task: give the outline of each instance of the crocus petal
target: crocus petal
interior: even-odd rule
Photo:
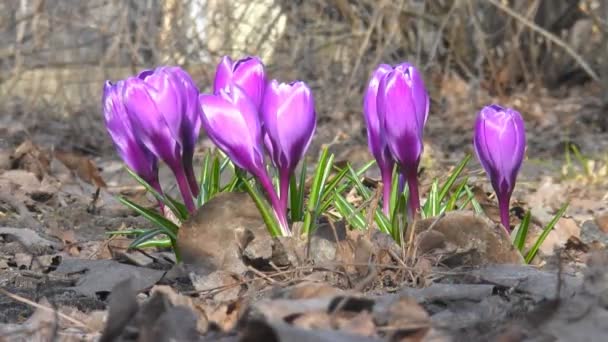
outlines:
[[[193,149],[199,136],[201,126],[200,107],[198,100],[198,96],[199,92],[197,86],[188,73],[178,67],[170,67],[168,70],[173,77],[177,87],[179,87],[179,92],[182,98],[183,109],[183,115],[180,133],[184,149]]]
[[[183,145],[182,128],[182,123],[185,112],[181,89],[181,86],[169,70],[168,67],[161,67],[156,69],[151,73],[148,72],[140,73],[139,78],[147,85],[147,92],[159,113],[164,117],[164,120],[174,139],[181,145]]]
[[[114,85],[108,81],[104,84],[104,91],[102,100],[104,117],[107,130],[110,136],[113,141],[119,155],[127,165],[132,170],[149,183],[153,183],[157,181],[158,175],[158,166],[157,159],[143,144],[135,135],[130,122],[125,108],[122,102],[122,89],[125,82],[119,81]]]
[[[261,129],[256,109],[247,96],[237,85],[222,90],[216,95],[200,94],[199,99],[202,110],[202,122],[211,140],[223,151],[227,154],[236,165],[256,175],[264,168],[261,135]]]
[[[140,138],[144,145],[155,155],[173,167],[179,162],[179,146],[162,113],[157,107],[153,97],[150,93],[156,91],[138,77],[130,77],[125,81],[125,85],[123,89],[123,98],[125,106],[136,135]]]
[[[264,66],[258,57],[250,56],[234,62],[228,57],[224,57],[219,64],[216,70],[216,74],[214,84],[214,91],[215,93],[233,83],[239,86],[249,96],[255,107],[259,110],[262,104],[266,82]]]
[[[378,112],[384,114],[384,129],[388,146],[395,160],[399,162],[402,167],[417,167],[421,153],[423,148],[421,136],[421,124],[418,120],[412,93],[404,73],[398,70],[394,70],[385,76],[380,85],[378,95]]]
[[[516,178],[524,157],[526,141],[524,123],[522,117],[517,111],[496,105],[491,105],[482,109],[477,116],[473,143],[478,158],[489,177],[498,199],[502,225],[509,231],[510,227],[509,216],[509,200],[515,186]]]
[[[314,108],[314,99],[310,90],[303,82],[295,82],[291,84],[279,83],[274,79],[268,86],[265,95],[262,114],[265,130],[271,143],[272,158],[278,168],[292,171],[305,153],[311,141],[316,125],[316,116]]]
[[[379,84],[383,77],[393,69],[390,65],[382,64],[377,67],[368,83],[368,85],[364,96],[363,109],[367,130],[368,143],[370,151],[376,160],[381,170],[392,168],[393,162],[389,152],[383,132],[383,118],[381,119],[377,108],[377,100]]]

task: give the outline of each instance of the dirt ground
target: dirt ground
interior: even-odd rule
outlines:
[[[351,231],[340,222],[321,221],[310,241],[294,239],[271,239],[264,233],[263,224],[247,195],[221,196],[181,228],[193,250],[187,265],[175,265],[175,258],[169,250],[127,250],[131,239],[107,236],[108,231],[149,226],[145,219],[137,217],[114,198],[120,194],[146,205],[153,205],[142,188],[129,178],[106,136],[100,113],[93,110],[64,117],[53,117],[43,111],[31,112],[16,103],[0,114],[0,340],[13,341],[92,341],[443,341],[604,341],[608,330],[608,154],[608,124],[598,89],[591,85],[551,92],[541,89],[527,89],[503,98],[495,97],[448,76],[436,93],[425,133],[425,156],[422,163],[421,180],[423,197],[434,177],[440,177],[472,150],[472,123],[479,107],[494,102],[519,109],[526,121],[528,150],[513,199],[513,207],[533,211],[532,241],[564,202],[570,202],[567,212],[549,235],[532,265],[526,265],[496,229],[496,208],[488,184],[476,160],[466,168],[471,182],[479,186],[481,203],[488,218],[475,216],[466,210],[419,224],[435,225],[442,238],[419,239],[415,250],[403,250],[381,233]],[[370,160],[361,114],[339,123],[326,120],[320,124],[307,158],[314,161],[323,145],[329,146],[337,160],[360,165]],[[568,163],[566,149],[572,143],[587,157],[584,166],[572,155]],[[199,160],[211,143],[202,136],[197,153]],[[165,189],[173,184],[166,170],[162,170]],[[253,239],[241,239],[243,230],[253,234]],[[372,169],[366,176],[378,177]],[[443,246],[428,246],[420,241]]]

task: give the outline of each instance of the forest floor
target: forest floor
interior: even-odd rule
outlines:
[[[263,230],[263,223],[247,195],[221,195],[183,228],[190,245],[197,245],[202,268],[177,265],[170,250],[127,250],[131,239],[108,236],[107,231],[148,227],[148,222],[120,204],[115,197],[120,194],[145,205],[154,205],[143,189],[126,174],[106,135],[100,113],[93,111],[63,118],[26,110],[16,104],[0,114],[0,341],[68,340],[137,341],[378,341],[550,341],[604,341],[608,333],[608,143],[608,124],[597,87],[587,86],[553,92],[533,88],[498,98],[470,88],[458,78],[445,79],[433,102],[425,135],[425,151],[420,178],[423,198],[434,178],[443,176],[472,150],[472,126],[476,113],[483,105],[495,102],[518,109],[526,120],[528,149],[511,207],[532,211],[533,225],[530,234],[531,242],[563,203],[570,203],[565,216],[559,220],[530,266],[525,265],[504,237],[496,237],[496,210],[488,183],[477,162],[472,160],[466,171],[488,218],[464,210],[424,223],[433,226],[440,236],[418,241],[415,248],[401,249],[383,234],[348,230],[343,223],[322,220],[310,240],[270,238]],[[361,116],[356,114],[349,121],[321,123],[307,157],[315,162],[321,146],[328,146],[338,161],[361,165],[370,160]],[[203,137],[196,154],[198,160],[212,144]],[[162,170],[166,190],[174,185],[166,170]],[[238,235],[244,228],[254,235],[246,239]],[[570,143],[579,150],[585,159],[575,157]],[[365,176],[378,179],[378,171],[370,170]],[[522,215],[514,210],[514,225]]]

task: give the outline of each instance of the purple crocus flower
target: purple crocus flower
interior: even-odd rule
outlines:
[[[407,62],[399,65],[383,77],[379,84],[377,102],[377,108],[380,125],[383,129],[387,144],[394,160],[398,163],[403,177],[408,184],[409,192],[409,213],[412,218],[420,206],[418,187],[417,172],[423,148],[423,129],[427,121],[429,109],[429,97],[422,79],[418,71]]]
[[[516,182],[516,178],[524,157],[526,142],[524,122],[519,112],[509,108],[504,108],[495,104],[483,108],[479,113],[476,120],[473,143],[478,158],[490,179],[498,200],[502,223],[506,230],[510,231],[509,216],[509,202]]]
[[[109,81],[105,81],[102,102],[105,125],[108,132],[120,157],[130,169],[154,188],[157,192],[162,193],[158,173],[158,160],[155,155],[148,150],[134,132],[122,100],[122,92],[124,85],[124,81],[119,81],[113,84]]]
[[[394,161],[387,145],[377,108],[377,97],[379,84],[383,77],[393,69],[390,65],[380,64],[373,73],[368,83],[363,102],[363,111],[367,129],[368,144],[370,151],[374,157],[380,170],[383,187],[383,211],[385,215],[389,215],[391,189],[392,187],[392,173],[394,165]]]
[[[266,84],[266,80],[264,66],[262,62],[258,57],[250,56],[239,60],[234,63],[230,57],[226,56],[221,60],[216,69],[214,84],[214,94],[232,83],[239,85],[250,98],[258,112],[261,108]]]
[[[264,188],[269,198],[284,235],[290,235],[285,212],[281,210],[281,204],[267,172],[264,161],[264,151],[262,139],[262,129],[257,109],[245,91],[235,84],[231,84],[221,89],[215,95],[203,94],[199,95],[199,100],[202,111],[202,123],[209,137],[219,149],[226,153],[235,165],[247,171],[256,177]]]
[[[133,127],[145,146],[155,155],[166,163],[175,175],[180,191],[187,207],[191,213],[195,210],[192,187],[197,188],[191,163],[193,150],[200,128],[200,121],[196,119],[195,114],[200,117],[200,108],[195,105],[198,92],[191,79],[185,72],[176,67],[160,67],[153,70],[145,70],[138,75],[127,79],[123,91],[123,99]]]
[[[314,99],[311,91],[305,83],[299,81],[288,84],[274,80],[269,83],[265,93],[262,109],[262,118],[266,135],[265,142],[273,163],[278,170],[279,178],[280,198],[282,205],[282,210],[287,211],[289,180],[298,163],[303,157],[312,139],[316,126],[316,115],[314,105]]]

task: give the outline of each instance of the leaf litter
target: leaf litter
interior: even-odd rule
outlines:
[[[76,152],[41,148],[34,138],[18,142],[0,154],[0,334],[6,341],[45,340],[74,340],[137,341],[149,340],[292,341],[409,341],[581,339],[594,340],[606,334],[607,253],[605,189],[601,183],[581,187],[579,179],[562,179],[543,170],[542,180],[536,176],[534,167],[524,167],[522,187],[516,190],[517,207],[533,210],[531,234],[537,234],[563,202],[571,200],[571,207],[549,235],[532,266],[525,265],[502,229],[496,229],[496,209],[486,184],[475,190],[487,218],[465,210],[419,221],[412,235],[407,232],[403,239],[413,238],[413,247],[402,249],[383,233],[350,230],[344,223],[322,218],[311,239],[269,237],[254,205],[245,194],[223,194],[208,203],[181,230],[185,264],[175,265],[164,249],[128,250],[129,238],[107,237],[107,231],[146,227],[146,221],[132,216],[113,197],[120,193],[152,209],[154,205],[141,189],[128,182],[116,162]],[[542,133],[531,141],[532,150],[555,155],[560,143],[541,144],[563,115],[559,109],[547,116],[534,109],[548,106],[520,96],[511,100],[529,104],[530,108],[521,111],[538,118]],[[365,148],[354,134],[334,134],[329,127],[320,127],[320,134],[343,137],[332,146],[345,162],[357,163],[369,159]],[[467,135],[436,133],[461,129],[429,120],[431,139],[424,144],[434,150],[433,168],[441,169],[441,153],[463,143],[433,138]],[[450,115],[473,112],[466,102],[454,96],[448,100],[455,106]],[[422,172],[422,184],[428,187],[434,171],[427,168]],[[517,225],[522,216],[514,210],[512,222]],[[360,198],[349,198],[353,205],[363,205]],[[368,182],[378,177],[370,170]],[[481,183],[473,172],[470,180]]]

